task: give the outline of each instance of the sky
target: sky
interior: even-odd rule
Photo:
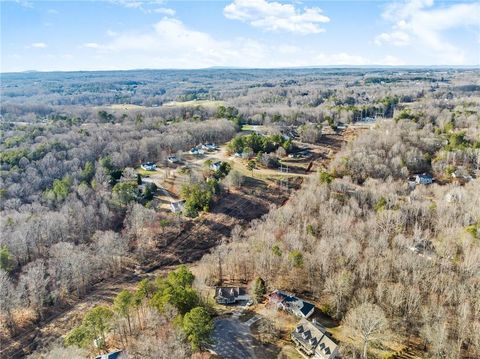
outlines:
[[[0,0],[1,26],[0,72],[40,71],[115,70],[142,69],[192,69],[218,66],[229,67],[264,68],[322,66],[368,65],[407,66],[455,65],[480,66],[480,1],[461,0],[457,1],[413,0],[375,1],[345,1],[341,0],[319,1],[243,0],[209,1],[127,0],[81,1],[66,0],[60,1],[26,0],[9,1]]]

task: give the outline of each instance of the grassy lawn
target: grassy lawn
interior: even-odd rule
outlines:
[[[239,320],[242,322],[246,322],[250,319],[254,317],[256,314],[256,313],[250,310],[246,310],[240,315]]]
[[[241,131],[251,131],[255,128],[252,125],[246,124],[242,126]]]
[[[157,171],[149,171],[145,170],[140,167],[139,167],[135,169],[137,173],[141,175],[142,176],[147,177],[153,174],[157,173]]]
[[[244,124],[243,126],[242,124],[241,131],[249,132],[252,131],[260,131],[260,132],[266,127],[262,125],[256,125]]]
[[[281,346],[282,349],[278,356],[278,357],[290,359],[303,359],[304,357],[300,355],[293,345],[289,344],[285,344]]]

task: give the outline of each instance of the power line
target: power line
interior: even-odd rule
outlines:
[[[54,314],[43,321],[34,328],[26,332],[22,333],[22,335],[14,338],[15,342],[0,350],[0,355],[16,344],[24,339],[29,335],[42,329],[38,326],[40,325],[44,326],[51,323],[54,320],[67,313],[68,311]],[[175,247],[170,249],[172,255],[174,250],[179,248],[183,244],[193,235],[194,231],[198,231],[203,227],[207,225],[208,220],[204,219],[198,224],[187,232],[187,236],[176,243]],[[226,215],[231,214],[253,203],[248,199],[240,198],[233,203],[224,213]],[[146,276],[150,273],[162,267],[166,267],[173,264],[165,263],[157,267],[149,268],[143,271],[143,273],[139,274],[132,273],[130,277],[139,277]],[[15,358],[18,355],[25,355],[25,349],[37,344],[34,340],[27,345],[14,351],[7,359]],[[109,283],[112,285],[123,283],[127,280],[128,275],[124,275],[126,276]],[[218,223],[210,229],[215,230],[217,225],[219,229],[224,227]],[[90,293],[91,297],[96,291],[94,291]],[[176,241],[181,235],[175,238]]]

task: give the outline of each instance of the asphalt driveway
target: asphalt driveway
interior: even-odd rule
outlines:
[[[242,323],[237,317],[233,316],[234,317],[228,317],[216,318],[214,322],[214,329],[212,337],[214,342],[212,349],[223,358],[230,359],[242,359],[255,358],[253,347],[254,347],[254,338],[250,331],[249,327],[246,323]]]

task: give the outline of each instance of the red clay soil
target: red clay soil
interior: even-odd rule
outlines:
[[[85,312],[96,305],[110,303],[119,291],[126,288],[134,288],[137,282],[143,278],[152,277],[181,263],[192,263],[198,260],[225,237],[229,236],[233,228],[238,225],[244,226],[254,219],[259,218],[268,212],[272,205],[281,206],[287,201],[292,190],[300,188],[304,178],[295,178],[289,184],[289,190],[253,178],[249,178],[241,191],[231,191],[224,194],[216,200],[211,213],[207,213],[194,220],[186,220],[180,232],[159,233],[155,236],[156,248],[141,266],[125,268],[124,272],[107,281],[103,281],[93,285],[87,296],[68,305],[52,308],[44,315],[44,319],[25,328],[12,337],[0,336],[0,359],[21,358],[31,353],[45,348],[51,343],[58,340],[80,322]],[[338,152],[345,143],[344,134],[331,134],[323,136],[320,146],[316,146],[313,159],[314,163],[309,172],[314,174],[318,166],[326,166],[332,154]],[[353,137],[349,131],[349,138]]]

